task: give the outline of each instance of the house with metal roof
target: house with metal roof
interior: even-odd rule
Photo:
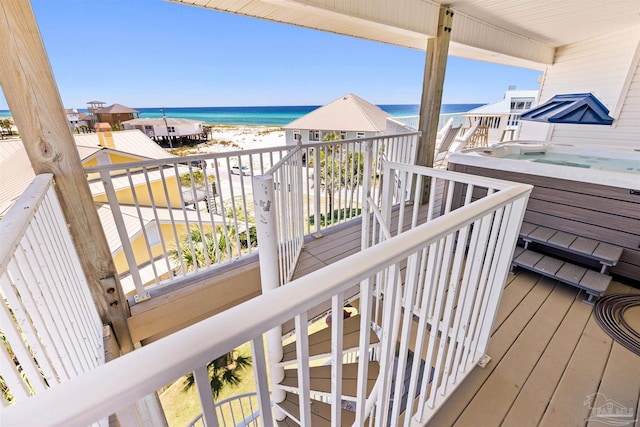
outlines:
[[[464,114],[465,120],[463,127],[470,127],[476,121],[480,122],[479,132],[485,134],[489,142],[497,142],[516,139],[520,122],[519,118],[522,113],[537,105],[538,90],[518,90],[511,86],[505,93],[503,98],[499,101],[487,104],[469,111]]]
[[[326,135],[333,133],[339,134],[341,139],[365,138],[380,135],[385,131],[388,114],[377,106],[353,94],[347,94],[331,102],[284,126],[285,131],[286,145],[294,145],[298,136],[303,143],[323,141]]]
[[[203,122],[195,120],[180,118],[138,118],[125,121],[121,123],[125,130],[138,129],[149,137],[153,138],[164,137],[191,137],[203,135]]]

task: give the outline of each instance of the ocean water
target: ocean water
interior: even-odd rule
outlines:
[[[319,107],[319,106],[258,106],[254,107],[202,107],[164,108],[166,117],[191,119],[213,124],[232,125],[277,126],[283,126]],[[415,104],[407,104],[403,105],[380,105],[378,106],[392,116],[413,116],[418,115],[419,105]],[[441,114],[451,114],[462,113],[478,107],[484,104],[443,104]],[[163,114],[161,108],[136,108],[140,113],[140,118],[161,118]],[[10,110],[0,110],[0,117],[11,117]],[[78,110],[86,113],[85,109]]]

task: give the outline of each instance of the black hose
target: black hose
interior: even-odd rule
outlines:
[[[595,320],[608,335],[621,345],[640,357],[640,332],[633,329],[625,317],[629,308],[640,306],[640,295],[634,294],[617,294],[603,297],[598,300],[594,306],[593,312]]]

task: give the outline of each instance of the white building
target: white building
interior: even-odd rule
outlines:
[[[340,135],[341,139],[352,139],[370,137],[384,133],[386,128],[386,119],[390,115],[378,107],[353,94],[347,94],[331,102],[284,126],[287,145],[295,144],[297,134],[303,143],[310,143],[322,141],[326,135],[334,132]]]
[[[465,113],[465,122],[464,127],[470,127],[476,120],[480,120],[480,126],[487,135],[488,141],[493,142],[498,142],[516,139],[519,127],[521,114],[537,105],[538,90],[517,90],[511,87],[506,91],[502,100],[479,107]]]
[[[139,118],[121,122],[125,130],[129,130],[138,129],[150,137],[185,137],[199,135],[203,132],[202,122],[194,120],[178,118]]]
[[[138,129],[150,138],[172,136],[176,137],[200,135],[202,132],[202,123],[196,120],[182,119],[172,119],[167,117],[166,119],[135,119],[122,122],[125,130]]]

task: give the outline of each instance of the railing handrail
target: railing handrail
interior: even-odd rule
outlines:
[[[472,184],[478,186],[483,186],[501,190],[515,186],[520,185],[520,183],[488,177],[473,175],[441,169],[432,169],[429,173],[430,176],[442,179],[455,181],[456,182],[466,184]],[[404,172],[419,174],[423,167],[419,166],[403,164],[392,162],[385,162],[392,169],[398,169]]]
[[[382,139],[391,139],[395,137],[404,137],[418,135],[422,133],[418,131],[413,132],[401,134],[387,135],[380,135],[371,137],[361,138],[356,138],[340,140],[330,141],[325,141],[309,143],[305,143],[302,147],[309,148],[313,148],[329,146],[334,145],[339,145],[357,142],[362,143],[369,141],[374,141]]]
[[[6,427],[24,425],[27,420],[32,424],[65,425],[87,425],[112,413],[151,393],[181,375],[207,363],[213,355],[221,354],[240,345],[331,298],[370,276],[371,272],[378,271],[404,259],[418,250],[483,217],[486,213],[499,209],[530,193],[532,186],[524,184],[516,184],[415,228],[414,232],[401,234],[302,277],[288,284],[211,317],[158,341],[154,342],[94,370],[59,385],[54,393],[45,393],[3,410],[3,420]],[[74,402],[72,409],[68,402]]]
[[[295,147],[294,145],[292,150],[291,150],[277,162],[269,169],[263,174],[265,175],[273,175],[277,169],[281,168],[284,164],[292,158],[301,149],[301,145],[297,144]]]
[[[18,243],[22,238],[32,219],[37,212],[37,208],[46,195],[48,189],[51,185],[53,181],[53,174],[47,173],[37,175],[29,186],[15,204],[0,221],[0,241],[2,241],[2,245],[0,245],[0,272],[4,272],[17,247]]]
[[[84,167],[85,172],[92,173],[117,170],[126,168],[128,169],[140,167],[157,167],[177,163],[186,163],[191,161],[208,160],[219,158],[236,157],[239,155],[261,154],[271,152],[287,150],[293,151],[300,146],[295,145],[269,146],[268,147],[244,150],[238,150],[216,153],[196,154],[185,156],[165,157],[167,158],[142,160],[135,162],[131,162],[108,164]],[[322,147],[332,145],[339,145],[356,142],[362,142],[402,136],[402,137],[418,135],[422,132],[416,131],[411,133],[392,135],[384,135],[362,138],[358,138],[330,141],[323,141],[310,143],[306,143],[302,146],[308,148]]]
[[[262,148],[243,150],[238,150],[216,153],[196,154],[185,156],[177,156],[158,159],[140,160],[142,161],[108,164],[84,167],[86,173],[91,173],[96,172],[117,170],[126,168],[128,169],[140,167],[146,167],[163,166],[168,164],[181,163],[186,163],[193,161],[242,156],[246,156],[254,154],[260,154],[279,151],[293,150],[296,146],[292,145],[281,145]]]

